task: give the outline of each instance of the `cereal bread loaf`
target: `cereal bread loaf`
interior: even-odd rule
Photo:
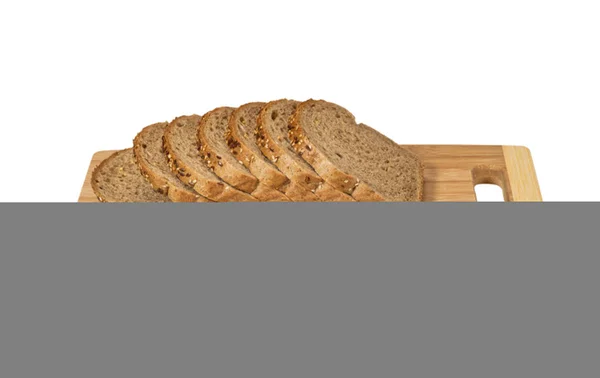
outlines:
[[[277,158],[271,154],[271,161],[262,152],[257,143],[257,119],[258,115],[265,104],[261,102],[255,102],[243,105],[233,111],[229,119],[228,129],[226,135],[226,141],[232,154],[263,184],[267,186],[280,191],[293,201],[303,202],[304,201],[319,201],[317,197],[300,183],[295,180],[291,180],[275,166]]]
[[[168,161],[169,167],[183,183],[193,187],[195,191],[204,197],[216,202],[256,202],[257,199],[244,192],[237,190],[221,180],[210,170],[200,157],[197,139],[197,131],[201,117],[197,115],[190,115],[176,118],[166,127],[163,139],[163,145]]]
[[[129,148],[114,153],[98,165],[94,170],[92,174],[91,183],[93,190],[100,202],[168,202],[167,195],[156,192],[142,175],[137,165],[133,154],[133,150]]]
[[[290,117],[295,111],[299,102],[283,99],[266,104],[257,117],[257,142],[260,149],[291,181],[300,183],[309,193],[313,194],[314,200],[321,201],[335,201],[346,202],[353,201],[352,197],[336,189],[324,181],[307,162],[303,160],[300,154],[293,149],[288,136],[288,122]]]
[[[290,120],[289,137],[292,145],[305,161],[309,163],[322,178],[337,189],[351,195],[358,201],[421,201],[423,194],[423,167],[417,156],[398,145],[390,139],[364,124],[357,124],[353,115],[341,106],[320,100],[309,100],[299,105]]]
[[[146,127],[138,133],[134,140],[133,152],[142,174],[150,183],[155,190],[163,194],[167,194],[170,200],[174,202],[213,202],[194,191],[192,187],[178,179],[169,167],[168,160],[163,147],[163,136],[168,123],[164,122],[154,124]]]
[[[200,156],[204,161],[207,167],[224,181],[237,189],[250,194],[257,199],[261,201],[290,201],[290,199],[281,192],[263,183],[246,168],[239,155],[239,151],[235,149],[231,150],[227,142],[226,135],[228,131],[229,120],[235,109],[230,107],[223,107],[212,110],[201,117],[197,135],[200,148]],[[273,180],[272,175],[269,179]],[[273,181],[269,182],[274,185]]]

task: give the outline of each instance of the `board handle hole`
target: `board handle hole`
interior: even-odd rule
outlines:
[[[484,165],[473,167],[472,171],[472,175],[475,197],[478,202],[495,202],[512,201],[509,183],[506,178],[507,176],[505,168],[501,167]]]
[[[476,200],[479,202],[504,202],[503,189],[499,186],[495,184],[478,184],[474,186]]]

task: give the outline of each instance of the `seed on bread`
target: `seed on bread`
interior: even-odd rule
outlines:
[[[206,147],[206,151],[211,153],[213,157],[219,156],[219,159],[211,159],[205,163],[214,168],[216,174],[233,187],[250,194],[260,200],[268,201],[273,200],[289,200],[283,193],[278,191],[271,181],[260,173],[260,164],[253,155],[252,148],[255,143],[254,133],[255,129],[255,121],[250,113],[254,111],[259,112],[260,104],[247,104],[237,109],[225,107],[214,109],[203,116],[198,127],[198,139],[202,145]],[[283,174],[279,173],[279,177],[285,182],[287,179]],[[245,142],[252,140],[252,146]],[[231,126],[236,126],[235,130]]]
[[[141,173],[133,156],[133,148],[115,152],[102,162],[92,173],[92,187],[97,198],[102,202],[167,202],[168,198],[154,190]],[[123,176],[118,180],[113,179],[115,172],[123,172]],[[122,171],[118,168],[123,168]]]
[[[225,201],[256,201],[256,199],[243,192],[235,190],[224,192],[224,184],[213,172],[215,167],[209,168],[204,160],[204,156],[206,148],[200,144],[197,138],[197,133],[198,127],[201,117],[197,115],[179,117],[172,121],[167,127],[164,134],[163,143],[165,152],[170,156],[169,161],[178,178],[183,184],[188,185],[198,194],[210,200],[218,202]],[[178,168],[182,169],[184,173],[179,175]]]
[[[258,143],[259,149],[267,156],[278,158],[271,160],[290,180],[305,188],[310,200],[320,199],[326,201],[352,201],[351,197],[327,185],[319,185],[323,180],[301,156],[305,152],[310,153],[313,145],[301,152],[295,152],[294,145],[300,142],[299,138],[295,139],[289,139],[289,131],[295,127],[287,121],[297,108],[298,102],[286,99],[271,102],[265,105],[257,118]],[[308,183],[306,177],[311,177]]]
[[[167,123],[158,123],[146,127],[138,134],[134,140],[134,156],[139,169],[147,180],[157,192],[167,195],[172,202],[208,202],[209,200],[198,195],[185,181],[182,181],[177,177],[190,175],[182,168],[177,168],[173,169],[174,165],[170,160],[164,146],[164,134],[167,127]]]

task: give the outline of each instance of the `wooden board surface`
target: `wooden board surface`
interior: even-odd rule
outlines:
[[[469,202],[476,201],[474,186],[478,184],[489,183],[498,185],[503,189],[505,201],[541,201],[542,199],[530,151],[525,147],[513,146],[465,145],[406,145],[405,147],[418,155],[425,164],[425,180],[424,201],[433,202],[449,201],[454,202]],[[99,202],[92,190],[90,183],[91,175],[94,168],[114,151],[101,151],[94,154],[80,195],[79,202]]]

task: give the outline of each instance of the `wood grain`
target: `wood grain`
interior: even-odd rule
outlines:
[[[505,201],[541,201],[542,199],[530,151],[526,147],[512,146],[472,145],[408,145],[404,147],[416,153],[424,163],[425,173],[424,201],[431,202],[471,202],[476,201],[474,186],[483,183],[490,183],[498,185],[503,189]],[[91,189],[90,181],[93,168],[115,151],[101,151],[94,154],[79,198],[79,202],[99,202]]]
[[[507,175],[507,179],[511,184],[512,201],[525,202],[535,202],[542,201],[542,197],[535,170],[531,154],[528,148],[520,146],[503,146],[503,152],[505,160]]]

